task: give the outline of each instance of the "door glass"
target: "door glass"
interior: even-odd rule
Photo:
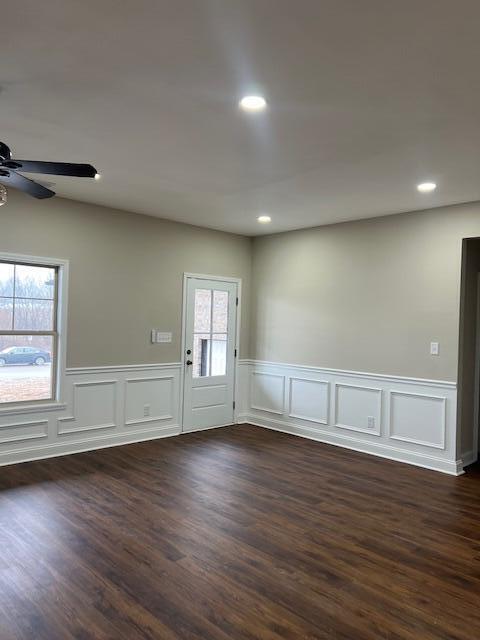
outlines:
[[[213,334],[213,338],[211,344],[212,355],[211,362],[211,376],[220,376],[226,374],[227,344],[227,334]]]
[[[194,332],[197,333],[201,333],[210,332],[211,328],[211,321],[212,293],[210,290],[200,289],[196,289],[195,294],[195,309]]]
[[[194,336],[193,361],[193,377],[204,377],[210,375],[210,334],[196,334]]]
[[[213,291],[213,305],[212,322],[213,326],[212,331],[216,333],[227,333],[228,309],[228,291]]]
[[[194,378],[210,376],[226,376],[227,353],[228,310],[229,298],[228,292],[219,290],[195,289],[195,298],[194,334],[193,355],[193,367],[192,374]]]

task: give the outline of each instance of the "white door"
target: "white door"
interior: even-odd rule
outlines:
[[[187,431],[217,426],[233,424],[234,402],[237,298],[237,283],[190,276],[186,279],[186,298],[184,352],[184,397],[183,430]]]

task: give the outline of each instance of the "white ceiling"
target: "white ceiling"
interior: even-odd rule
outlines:
[[[17,158],[92,162],[104,176],[101,181],[47,177],[62,196],[249,235],[278,231],[480,199],[480,2],[476,0],[100,0],[18,0],[2,4],[0,20],[0,138],[12,147]],[[270,106],[262,115],[247,115],[236,108],[240,96],[251,92],[264,94]],[[414,185],[428,178],[439,183],[435,194],[420,195]],[[262,227],[255,220],[260,213],[269,213],[273,223]]]

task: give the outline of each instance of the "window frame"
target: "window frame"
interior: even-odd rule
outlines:
[[[48,267],[56,269],[56,277],[54,297],[54,319],[52,331],[32,331],[24,330],[0,331],[1,335],[51,335],[53,340],[52,351],[52,376],[51,397],[47,399],[31,400],[19,400],[10,402],[0,403],[0,414],[17,413],[64,408],[64,395],[66,367],[67,327],[68,279],[69,264],[68,260],[55,258],[0,252],[0,262],[32,266]]]

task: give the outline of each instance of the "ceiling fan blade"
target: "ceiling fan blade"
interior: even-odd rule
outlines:
[[[49,198],[55,195],[55,192],[13,171],[2,171],[0,168],[0,183],[8,187],[12,187],[39,199]]]
[[[88,164],[34,161],[12,159],[3,163],[3,166],[22,172],[69,176],[94,178],[97,173],[96,169],[92,165]]]

